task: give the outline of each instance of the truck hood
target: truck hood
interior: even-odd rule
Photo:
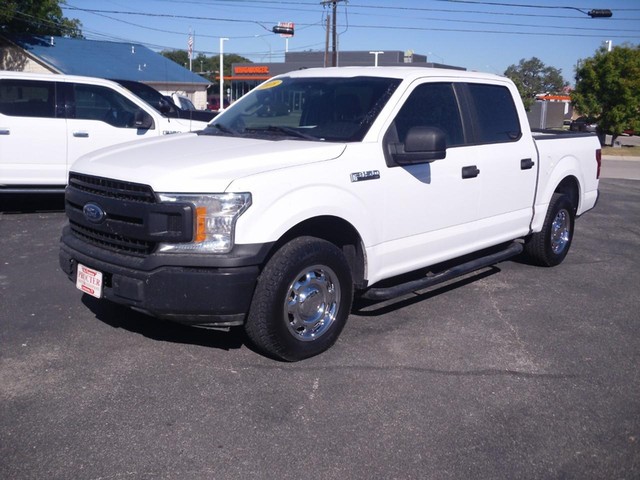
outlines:
[[[98,150],[82,157],[73,164],[70,171],[149,185],[157,192],[179,193],[224,192],[231,182],[240,178],[282,168],[329,160],[339,157],[345,149],[346,144],[293,140],[276,140],[200,135],[185,133],[126,143]]]

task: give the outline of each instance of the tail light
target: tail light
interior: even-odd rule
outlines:
[[[596,153],[597,171],[596,178],[599,179],[600,175],[602,159],[602,156],[601,149],[597,149],[595,153]]]

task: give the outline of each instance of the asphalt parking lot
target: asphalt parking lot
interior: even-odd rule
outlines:
[[[131,311],[82,297],[57,266],[58,237],[65,220],[60,196],[18,201],[2,198],[0,220],[0,479],[372,479],[640,479],[640,217],[640,181],[604,178],[598,207],[576,222],[576,235],[570,254],[561,266],[546,270],[512,260],[453,283],[354,311],[338,343],[322,356],[290,365],[262,357],[246,346],[242,333],[194,329],[161,322]]]

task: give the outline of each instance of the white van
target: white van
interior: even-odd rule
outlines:
[[[41,193],[63,190],[66,185],[69,167],[80,156],[100,148],[124,142],[174,133],[200,130],[207,126],[206,122],[164,116],[140,98],[118,84],[104,79],[66,75],[48,74],[34,74],[18,72],[0,71],[0,193],[34,192]]]

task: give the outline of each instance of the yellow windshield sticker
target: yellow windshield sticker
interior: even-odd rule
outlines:
[[[259,90],[274,88],[282,83],[282,80],[272,80],[274,81],[270,81],[258,87]]]

